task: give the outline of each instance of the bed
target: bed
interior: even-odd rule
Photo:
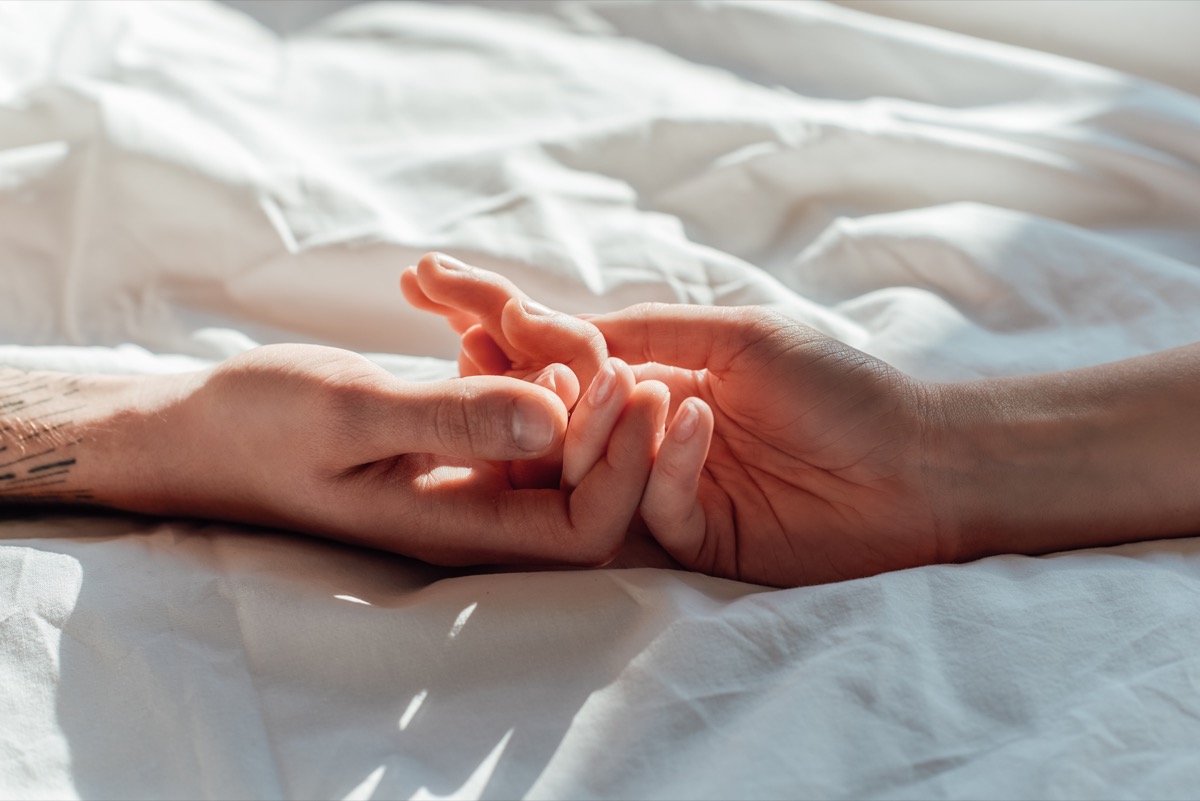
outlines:
[[[544,301],[574,312],[613,310],[638,301],[768,305],[923,378],[946,381],[1044,371],[1109,361],[1200,340],[1200,97],[1102,66],[816,2],[595,2],[352,6],[284,38],[235,8],[207,3],[0,3],[0,363],[27,368],[151,374],[201,368],[264,342],[318,342],[360,351],[400,376],[421,380],[453,376],[456,340],[441,322],[405,306],[395,285],[401,269],[435,248],[503,272]],[[1200,541],[1189,538],[1034,557],[1004,556],[780,591],[666,568],[635,547],[603,570],[449,569],[309,537],[208,521],[3,508],[0,536],[0,798],[1195,798],[1200,786]]]

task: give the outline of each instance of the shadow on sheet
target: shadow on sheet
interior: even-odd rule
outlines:
[[[30,550],[23,575],[36,584],[39,572],[60,591],[44,593],[58,611],[46,611],[45,665],[56,665],[57,714],[73,791],[87,798],[305,797],[521,797],[543,773],[587,698],[614,682],[671,617],[666,599],[615,590],[605,571],[474,576],[393,556],[264,531],[113,516],[94,518],[50,518],[22,528],[22,546]],[[61,585],[64,564],[78,581],[72,607]],[[735,597],[756,590],[729,582],[725,591]]]

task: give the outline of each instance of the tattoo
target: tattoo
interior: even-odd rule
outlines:
[[[74,377],[0,369],[0,504],[11,502],[61,503],[94,501],[92,490],[76,485],[73,474],[79,459],[78,447],[81,438],[75,434],[68,415],[86,408],[77,401],[81,379]]]

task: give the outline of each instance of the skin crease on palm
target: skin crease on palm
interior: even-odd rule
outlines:
[[[564,364],[576,381],[562,374],[554,388],[569,406],[579,391],[604,378],[604,366],[610,354],[631,363],[639,381],[660,380],[670,392],[669,426],[660,446],[640,505],[641,518],[664,549],[687,569],[780,587],[827,582],[949,560],[948,546],[939,541],[937,515],[928,503],[919,456],[923,449],[925,402],[920,386],[886,364],[777,314],[758,308],[712,308],[650,304],[587,319],[556,313],[530,299],[507,279],[438,254],[429,254],[402,275],[401,289],[412,306],[442,315],[462,336],[459,368],[463,375],[536,376],[549,365]],[[561,468],[568,485],[575,468],[569,459]]]

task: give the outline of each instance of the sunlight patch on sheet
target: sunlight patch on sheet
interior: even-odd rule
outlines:
[[[468,620],[478,606],[478,602],[473,602],[460,612],[450,630],[448,635],[448,639],[452,640],[457,637]]]
[[[445,795],[439,795],[431,792],[425,787],[420,788],[410,797],[415,801],[433,801],[443,799],[477,799],[481,797],[514,731],[511,727],[492,750],[482,761],[467,779],[461,787]]]
[[[351,595],[345,594],[337,594],[333,597],[337,599],[349,602],[369,606],[373,606],[369,602]]]
[[[380,766],[374,770],[358,785],[349,792],[343,799],[343,801],[369,801],[373,796],[386,770],[385,766]]]
[[[426,699],[428,695],[428,690],[424,689],[414,695],[398,722],[398,727],[400,731],[405,731],[409,726]]]

